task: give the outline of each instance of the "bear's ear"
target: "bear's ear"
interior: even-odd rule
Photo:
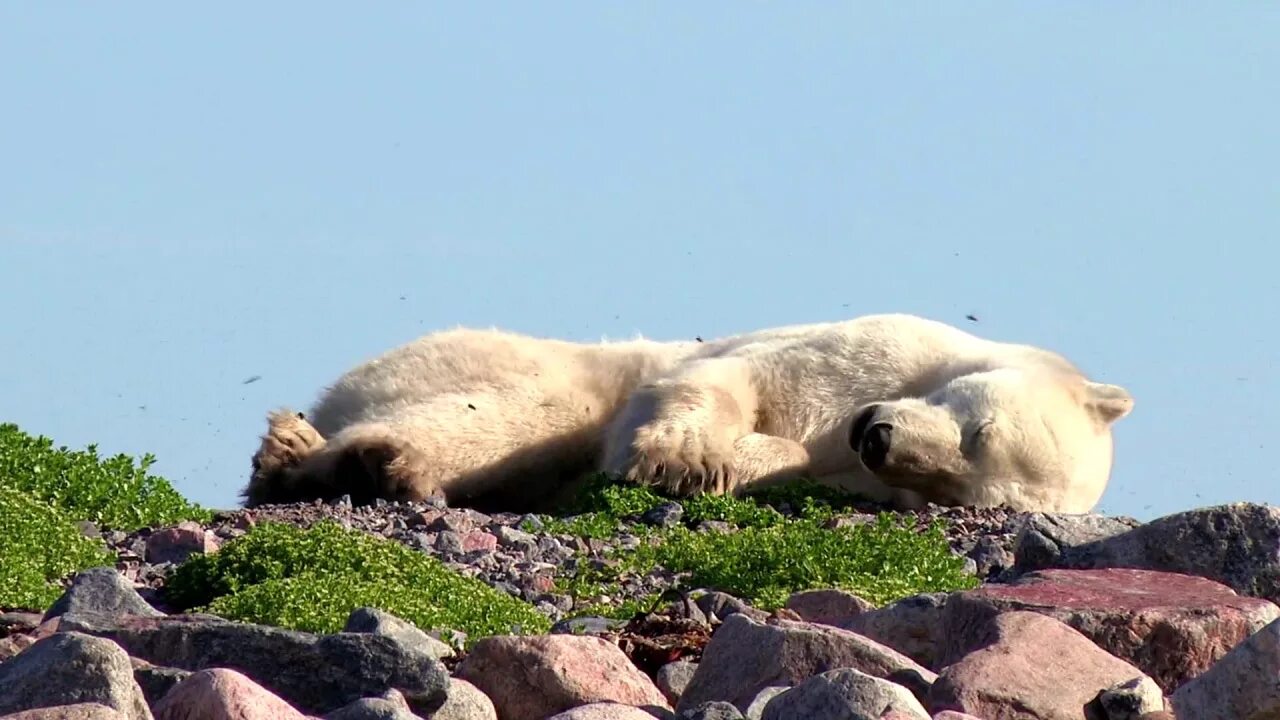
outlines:
[[[1134,407],[1134,400],[1130,393],[1122,387],[1117,385],[1086,381],[1085,385],[1086,393],[1085,407],[1104,426],[1109,425],[1129,414]]]

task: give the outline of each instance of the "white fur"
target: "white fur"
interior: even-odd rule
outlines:
[[[344,455],[373,468],[365,495],[412,500],[438,491],[457,504],[487,496],[489,504],[523,506],[562,494],[582,473],[601,468],[678,494],[738,492],[804,475],[906,506],[929,500],[946,504],[1005,505],[1024,510],[1084,512],[1096,505],[1108,481],[1112,457],[1111,424],[1131,411],[1132,399],[1122,388],[1089,381],[1060,356],[1038,348],[985,340],[945,324],[907,315],[874,315],[846,321],[781,327],[704,342],[629,341],[583,344],[491,331],[459,329],[428,335],[352,369],[327,390],[306,422],[284,412],[273,415],[246,496],[252,501],[352,492],[351,481],[335,476]],[[886,466],[876,475],[866,469],[850,439],[851,426],[868,403],[879,403],[874,421],[892,426],[894,439]]]

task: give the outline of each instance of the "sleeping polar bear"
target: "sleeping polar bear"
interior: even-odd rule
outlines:
[[[243,496],[247,506],[349,496],[355,504],[443,495],[451,506],[517,511],[547,508],[569,497],[578,482],[599,469],[677,495],[742,492],[804,476],[906,509],[928,502],[1060,512],[1088,512],[1104,493],[1112,463],[1111,424],[1131,412],[1133,400],[1124,388],[1090,380],[1063,358],[1041,348],[984,340],[946,324],[908,315],[873,315],[845,321],[780,327],[706,342],[631,341],[582,344],[500,332],[459,329],[430,334],[346,372],[323,396],[308,417],[284,410],[272,413]]]

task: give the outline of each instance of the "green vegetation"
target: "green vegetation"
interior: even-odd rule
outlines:
[[[949,551],[940,523],[926,528],[916,527],[914,517],[902,518],[892,513],[880,513],[873,521],[855,524],[829,523],[838,513],[850,507],[850,496],[811,482],[785,485],[742,499],[712,495],[680,499],[685,511],[680,525],[666,530],[631,524],[625,528],[641,539],[637,548],[615,552],[603,568],[580,563],[576,574],[560,582],[560,590],[584,599],[609,594],[609,588],[627,577],[646,573],[659,566],[684,575],[687,587],[705,587],[731,593],[767,610],[781,606],[793,591],[836,586],[880,605],[916,593],[972,588],[979,582],[964,571],[964,561]],[[619,526],[670,500],[646,488],[613,484],[599,477],[586,488],[573,508],[579,514],[568,520],[547,519],[551,532],[601,538],[615,535]],[[644,599],[620,605],[595,604],[584,612],[625,618],[654,599]],[[733,532],[697,531],[696,526],[704,520],[724,521],[739,528]]]
[[[362,606],[375,606],[426,629],[458,630],[473,638],[514,632],[535,633],[549,630],[549,619],[527,604],[481,582],[456,573],[432,557],[395,542],[325,521],[305,530],[285,524],[265,523],[222,547],[217,554],[194,557],[179,568],[166,584],[166,599],[181,609],[198,609],[233,619],[317,632],[340,631],[350,611]]]
[[[43,610],[62,592],[60,581],[80,570],[114,563],[114,557],[100,541],[83,536],[75,522],[91,521],[103,527],[129,531],[146,526],[173,523],[187,519],[208,520],[209,512],[184,500],[164,479],[146,473],[154,458],[145,455],[139,464],[125,454],[102,460],[93,445],[82,451],[56,447],[48,438],[29,435],[10,423],[0,424],[0,581],[0,607]]]
[[[59,580],[79,570],[102,565],[113,565],[114,559],[101,543],[85,537],[79,532],[72,519],[59,509],[11,488],[0,485],[0,581],[0,607],[44,610],[63,592]]]
[[[604,562],[580,557],[576,568],[557,577],[558,590],[576,599],[576,615],[597,614],[622,618],[657,607],[659,596],[619,600],[618,585],[663,567],[680,575],[679,589],[706,587],[732,593],[768,610],[780,606],[792,592],[838,586],[879,605],[915,593],[970,588],[978,583],[948,549],[940,526],[917,527],[912,519],[885,512],[863,522],[833,522],[839,514],[854,509],[849,496],[815,483],[788,484],[743,498],[704,496],[678,499],[684,511],[675,527],[659,528],[639,522],[642,514],[672,500],[648,488],[617,483],[602,474],[593,479],[563,516],[542,518],[548,532],[604,539],[626,534],[638,541],[609,552]],[[197,609],[233,619],[318,632],[340,631],[351,609],[377,606],[425,629],[459,630],[473,639],[493,634],[546,632],[550,621],[529,604],[453,571],[434,558],[396,542],[325,521],[306,530],[283,524],[264,523],[210,556],[195,556],[169,577],[165,598],[180,609]],[[99,458],[95,446],[73,451],[27,434],[11,424],[0,424],[0,579],[0,606],[44,609],[62,592],[59,582],[80,569],[113,563],[102,543],[82,536],[75,523],[86,520],[124,531],[193,519],[208,522],[212,513],[187,501],[163,479],[149,474],[152,456]],[[725,523],[725,530],[702,528],[704,520]]]
[[[139,462],[124,454],[99,459],[95,444],[79,451],[57,446],[47,437],[29,435],[13,424],[0,424],[0,485],[20,491],[64,510],[74,519],[92,521],[102,527],[130,531],[143,527],[173,524],[185,520],[209,521],[212,513],[187,501],[163,478],[151,475],[147,471],[154,462],[154,456],[144,455]]]

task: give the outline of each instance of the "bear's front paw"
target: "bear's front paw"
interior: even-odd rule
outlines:
[[[639,429],[631,446],[632,454],[622,473],[627,481],[658,488],[673,495],[687,496],[702,493],[721,495],[732,489],[735,483],[732,438],[718,437],[704,430],[686,427],[671,423],[665,423],[659,426]]]
[[[269,416],[269,429],[252,461],[255,474],[271,474],[299,464],[304,459],[323,447],[325,442],[316,429],[300,415],[286,411],[276,411]]]

